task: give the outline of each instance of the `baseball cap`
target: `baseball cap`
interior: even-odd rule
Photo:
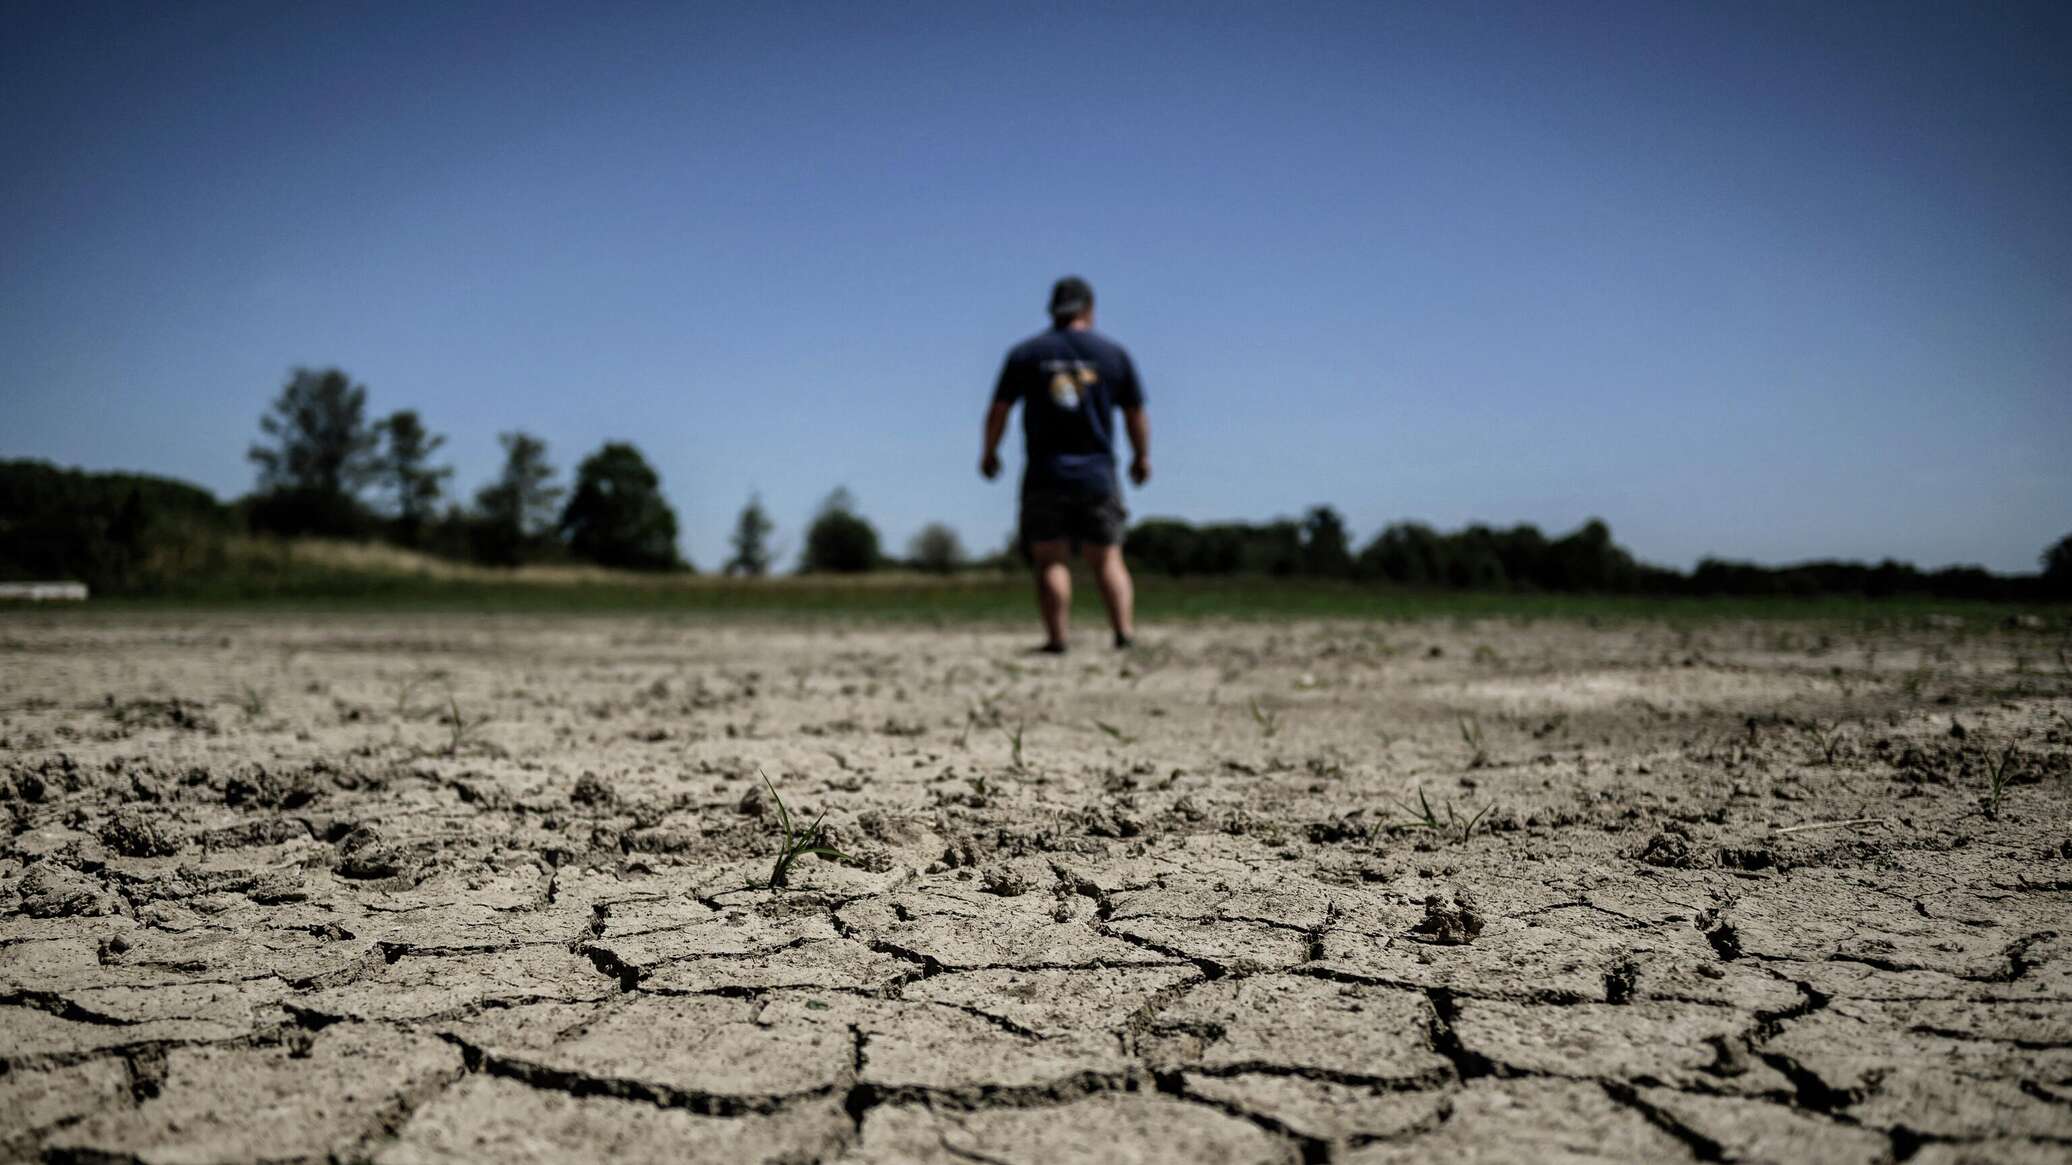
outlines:
[[[1066,276],[1055,283],[1050,295],[1049,312],[1054,317],[1067,317],[1076,316],[1092,308],[1094,301],[1093,289],[1085,280],[1077,276]]]

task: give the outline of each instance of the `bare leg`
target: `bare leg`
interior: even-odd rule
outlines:
[[[1062,648],[1066,642],[1067,620],[1071,596],[1071,583],[1069,567],[1069,542],[1059,540],[1031,543],[1030,550],[1035,569],[1038,608],[1047,636],[1047,646]]]
[[[1133,583],[1124,561],[1121,546],[1086,545],[1083,555],[1099,586],[1118,645],[1133,638]]]

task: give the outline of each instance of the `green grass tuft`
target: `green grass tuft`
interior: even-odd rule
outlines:
[[[800,857],[811,855],[827,860],[854,862],[853,858],[827,844],[823,825],[825,810],[805,830],[797,830],[787,808],[767,776],[763,775],[764,782],[776,806],[783,835],[771,874],[766,884],[767,888],[783,889],[788,887],[791,867]]]
[[[1269,739],[1275,736],[1280,729],[1281,715],[1280,710],[1265,707],[1256,696],[1250,700],[1250,713],[1262,736]]]
[[[1402,825],[1407,828],[1424,829],[1438,835],[1447,836],[1453,843],[1466,843],[1495,805],[1486,805],[1471,817],[1462,818],[1456,811],[1451,800],[1444,802],[1445,816],[1443,820],[1433,808],[1420,785],[1418,789],[1418,807],[1414,809],[1406,803],[1398,801],[1399,805],[1411,819]]]

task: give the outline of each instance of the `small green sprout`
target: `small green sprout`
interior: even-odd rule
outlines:
[[[1445,817],[1443,821],[1430,804],[1421,786],[1418,789],[1418,806],[1415,810],[1405,802],[1397,802],[1411,818],[1407,827],[1425,829],[1436,834],[1451,834],[1453,842],[1464,843],[1469,839],[1494,806],[1486,805],[1471,817],[1462,819],[1456,812],[1451,801],[1444,802]]]
[[[1263,737],[1271,738],[1276,735],[1280,727],[1280,712],[1276,709],[1270,709],[1264,706],[1256,696],[1250,700],[1250,712]]]
[[[2015,752],[2014,746],[2007,746],[1995,761],[1989,777],[1989,796],[1984,805],[1984,811],[1989,820],[1997,820],[2001,799],[2013,775]]]
[[[1093,722],[1097,728],[1119,743],[1125,745],[1134,744],[1137,738],[1124,732],[1115,726],[1097,719]]]
[[[1024,769],[1024,743],[1026,727],[1026,721],[1018,723],[1011,731],[1002,729],[1011,746],[1012,765],[1015,770],[1020,771]]]
[[[1471,749],[1470,768],[1483,768],[1490,763],[1484,731],[1478,719],[1470,715],[1458,719],[1457,724],[1464,743]]]
[[[448,722],[450,737],[445,756],[455,757],[466,742],[469,735],[479,728],[480,721],[471,721],[465,718],[457,703],[457,698],[449,686],[448,692],[449,712]]]
[[[1406,802],[1397,802],[1412,818],[1411,826],[1437,831],[1440,827],[1440,823],[1420,785],[1418,789],[1419,809],[1414,811]]]
[[[1808,730],[1827,765],[1833,766],[1841,748],[1846,739],[1842,722],[1838,721],[1827,725],[1816,723],[1810,726]]]
[[[766,887],[773,889],[788,888],[790,867],[798,858],[808,855],[818,856],[824,860],[855,861],[852,857],[826,844],[823,825],[825,810],[803,831],[796,830],[787,808],[765,774],[763,778],[777,809],[784,836]]]
[[[981,694],[977,701],[967,709],[964,727],[958,739],[958,747],[967,748],[971,731],[975,727],[999,727],[1003,718],[998,703],[1004,693]]]

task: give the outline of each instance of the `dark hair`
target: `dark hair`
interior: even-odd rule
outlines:
[[[1094,304],[1094,293],[1087,281],[1077,276],[1067,276],[1056,281],[1052,289],[1049,302],[1049,312],[1054,321],[1066,321],[1077,317],[1091,310]]]

